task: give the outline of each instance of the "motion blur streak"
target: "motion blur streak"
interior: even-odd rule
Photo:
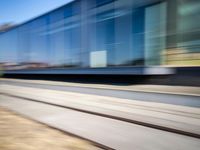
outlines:
[[[59,8],[0,33],[0,62],[3,67],[8,70],[39,68],[47,68],[51,67],[58,68],[100,68],[109,69],[109,67],[120,67],[128,66],[132,68],[154,66],[160,66],[164,67],[169,66],[200,66],[200,42],[199,38],[200,32],[200,1],[198,0],[107,0],[75,0]]]

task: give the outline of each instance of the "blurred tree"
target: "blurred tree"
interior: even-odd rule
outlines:
[[[11,23],[3,23],[5,24],[0,24],[0,32],[4,32],[16,26],[17,25],[15,25]]]

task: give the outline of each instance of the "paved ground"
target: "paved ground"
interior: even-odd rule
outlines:
[[[38,120],[56,127],[63,130],[69,131],[73,133],[77,134],[86,138],[92,139],[100,143],[111,147],[115,149],[122,150],[131,150],[135,149],[142,150],[190,150],[199,150],[200,144],[200,139],[190,137],[176,134],[146,127],[129,123],[111,119],[93,115],[71,110],[40,103],[4,96],[1,95],[0,105],[8,108],[28,116],[34,119]]]
[[[155,129],[149,126],[139,125],[123,121],[117,118],[113,119],[105,116],[103,117],[96,114],[95,113],[114,116],[159,126],[188,132],[200,135],[200,102],[198,94],[198,87],[191,88],[179,87],[176,90],[174,88],[166,87],[168,92],[174,90],[172,94],[162,92],[163,86],[159,93],[155,93],[155,91],[145,91],[145,86],[143,91],[136,91],[125,88],[124,90],[116,89],[111,86],[110,90],[108,86],[98,85],[96,89],[93,85],[85,85],[62,83],[43,81],[33,81],[1,80],[0,92],[13,96],[0,95],[0,106],[4,106],[17,112],[55,127],[78,135],[88,139],[91,139],[97,142],[115,149],[130,150],[134,149],[145,150],[163,150],[174,149],[179,150],[189,149],[194,150],[199,149],[200,145],[200,139],[161,130]],[[157,89],[159,92],[159,87],[151,87],[153,90]],[[185,92],[185,94],[181,95],[180,91]],[[188,93],[194,89],[196,90],[190,93]]]
[[[1,78],[3,79],[0,79],[0,82],[11,82],[35,84],[51,85],[64,86],[71,86],[88,88],[107,89],[116,90],[135,91],[159,93],[168,93],[172,94],[189,95],[196,95],[200,96],[200,87],[196,86],[182,86],[172,85],[174,86],[166,85],[160,85],[136,84],[128,84],[126,85],[122,84],[118,84],[106,83],[102,84],[96,83],[88,83],[81,81],[83,82],[71,82],[63,81],[65,82],[58,81],[40,80],[14,79]]]
[[[23,98],[34,101],[38,101],[43,103],[47,103],[53,105],[59,105],[59,107],[62,107],[79,110],[83,112],[87,111],[88,112],[98,114],[105,116],[111,116],[118,120],[125,119],[135,123],[144,124],[147,126],[159,126],[159,128],[167,128],[174,132],[178,132],[176,130],[181,131],[183,135],[186,132],[192,133],[195,137],[198,136],[200,137],[200,109],[195,107],[181,106],[151,102],[146,102],[138,100],[133,100],[111,97],[95,95],[78,93],[72,92],[53,90],[41,88],[36,88],[24,86],[19,86],[2,84],[0,87],[0,92],[6,94]]]
[[[152,102],[156,102],[170,104],[187,106],[196,107],[200,107],[200,99],[199,101],[200,93],[200,87],[196,87],[168,86],[145,85],[124,86],[120,86],[91,84],[67,83],[60,82],[44,81],[24,80],[6,79],[2,79],[0,82],[1,84],[16,85],[39,88],[57,90],[61,91],[76,92],[86,94],[98,95],[105,96],[121,98],[126,99],[134,99],[142,101]]]
[[[4,108],[0,107],[0,149],[3,150],[95,150],[100,149],[94,146],[90,143],[68,135],[61,132],[55,129],[49,128],[48,126],[44,125],[23,117],[19,115]]]

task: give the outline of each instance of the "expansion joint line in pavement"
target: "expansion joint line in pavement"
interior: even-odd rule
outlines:
[[[139,125],[156,129],[160,130],[174,133],[179,134],[196,138],[200,139],[200,134],[193,133],[185,131],[172,128],[158,125],[150,123],[140,121],[136,120],[129,119],[121,117],[105,114],[100,113],[92,111],[90,111],[82,109],[72,107],[60,105],[61,104],[55,104],[48,102],[46,102],[31,98],[27,98],[22,96],[18,96],[11,94],[0,92],[1,95],[3,95],[17,98],[30,101],[41,103],[54,106],[61,107],[67,109],[68,109],[85,113],[99,116],[107,118],[113,119],[130,123]]]
[[[29,117],[26,115],[20,113],[20,114],[12,110],[9,110],[14,112],[12,113],[14,113],[21,116],[22,117],[29,120],[33,120],[33,121],[46,126],[52,129],[58,130],[59,131],[65,134],[72,135],[70,136],[76,137],[78,138],[89,142],[95,146],[96,146],[102,149],[107,150],[116,150],[112,148],[102,144],[91,139],[86,138],[76,134],[72,133],[72,132],[61,129],[48,124],[49,123],[45,123],[41,121],[39,121],[30,117]],[[22,98],[18,96],[13,96],[9,94],[0,93],[0,95],[10,96],[11,97],[20,98],[20,99],[32,101],[37,102],[37,101],[24,98]],[[46,102],[45,104],[47,104]]]

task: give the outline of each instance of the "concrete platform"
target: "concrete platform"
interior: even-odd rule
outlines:
[[[54,81],[36,80],[31,80],[15,79],[11,79],[1,78],[0,81],[3,82],[3,81],[10,82],[26,83],[31,84],[43,84],[47,85],[64,86],[70,86],[77,87],[90,88],[101,89],[127,91],[145,92],[150,93],[157,93],[170,94],[183,95],[196,96],[200,96],[200,87],[182,86],[176,86],[158,85],[124,85],[126,86],[120,85],[116,85],[100,84],[96,84],[78,83],[64,82]]]
[[[11,109],[7,109],[0,107],[0,149],[3,150],[104,150],[104,149],[96,145],[95,144],[76,137],[72,135],[65,133],[45,125],[32,120],[29,118],[12,111],[9,110]]]
[[[146,102],[134,100],[125,99],[93,95],[76,93],[72,92],[68,92],[52,90],[35,88],[19,86],[8,85],[2,84],[0,87],[0,92],[6,94],[10,95],[24,98],[35,101],[39,101],[45,103],[58,105],[61,107],[66,107],[71,109],[75,109],[81,111],[99,114],[106,116],[111,116],[115,118],[119,118],[123,119],[137,123],[144,123],[147,125],[155,125],[161,128],[166,128],[176,130],[193,134],[199,136],[200,134],[200,109],[191,107],[166,104],[151,102]]]
[[[59,107],[26,100],[1,95],[0,101],[0,105],[13,110],[19,113],[27,116],[38,121],[42,122],[59,129],[71,132],[82,137],[91,139],[114,149],[121,150],[132,150],[134,149],[141,150],[199,150],[200,145],[200,141],[199,139],[181,135],[164,131],[154,129],[142,126],[121,121],[98,116],[76,111],[64,108]],[[44,95],[41,92],[36,95]]]

